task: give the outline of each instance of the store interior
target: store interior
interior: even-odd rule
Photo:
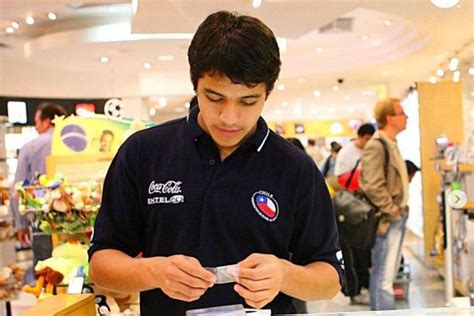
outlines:
[[[422,168],[410,185],[408,230],[403,250],[405,260],[410,266],[406,282],[398,284],[397,309],[430,309],[450,313],[443,308],[463,308],[474,304],[474,0],[445,1],[427,0],[232,0],[222,1],[170,0],[0,0],[0,124],[1,234],[0,269],[9,265],[12,273],[32,266],[31,250],[20,248],[9,223],[8,200],[13,191],[19,150],[38,135],[34,127],[35,108],[41,102],[52,101],[63,105],[74,117],[63,124],[75,123],[94,134],[92,144],[80,152],[61,143],[61,135],[56,136],[43,185],[61,174],[64,188],[88,193],[90,212],[98,212],[100,187],[114,152],[129,133],[187,115],[194,92],[189,76],[187,49],[197,26],[210,13],[220,10],[229,10],[258,17],[273,30],[278,40],[282,62],[281,74],[261,113],[270,128],[285,137],[297,137],[306,147],[312,138],[326,159],[332,140],[346,146],[356,135],[357,128],[364,123],[375,123],[373,108],[377,100],[389,97],[400,98],[408,120],[407,129],[399,135],[398,142],[402,156]],[[25,293],[20,285],[3,286],[0,282],[2,312],[17,316],[40,305],[36,295]],[[352,305],[347,297],[340,294],[330,301],[308,302],[309,313],[368,312],[369,306]],[[87,213],[86,224],[72,229],[53,227],[53,241],[56,246],[73,241],[85,246],[90,235],[91,213]],[[116,136],[110,154],[98,153],[99,139],[97,124],[113,130]],[[466,201],[459,209],[448,203],[448,196],[454,189],[465,192]],[[69,303],[80,307],[84,304],[95,305],[88,295],[85,300]],[[37,210],[30,212],[31,223],[41,223]],[[132,311],[139,310],[136,296],[127,307]],[[117,303],[111,303],[112,314],[121,316]],[[442,2],[455,4],[443,9]],[[18,189],[26,195],[29,189],[25,187]],[[58,284],[66,291],[68,284]]]

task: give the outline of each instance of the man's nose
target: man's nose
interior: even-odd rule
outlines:
[[[238,121],[239,114],[239,110],[238,106],[235,102],[231,101],[227,101],[222,107],[220,115],[220,118],[223,123],[230,126],[236,124]]]

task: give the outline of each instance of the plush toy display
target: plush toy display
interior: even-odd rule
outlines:
[[[43,295],[50,295],[54,294],[54,288],[59,285],[68,285],[71,277],[77,276],[79,270],[84,278],[84,283],[90,283],[90,279],[88,275],[88,266],[87,247],[75,241],[70,241],[54,248],[51,257],[43,261],[39,261],[35,267],[35,274],[37,281],[35,286],[26,285],[23,289],[25,292],[30,293],[38,297],[43,293]]]
[[[16,293],[20,289],[23,282],[26,271],[26,266],[19,264],[14,264],[0,269],[0,300],[10,300],[14,298]]]
[[[16,185],[16,189],[19,200],[19,210],[21,214],[28,214],[34,216],[29,216],[34,226],[39,227],[44,233],[49,234],[60,232],[65,232],[71,234],[89,232],[94,224],[97,212],[100,206],[101,194],[101,185],[96,182],[81,183],[72,185],[59,176],[54,179],[48,179],[45,175],[41,175],[36,182],[31,183],[26,180]]]

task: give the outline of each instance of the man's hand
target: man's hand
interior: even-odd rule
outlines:
[[[263,254],[251,254],[251,255],[239,263],[239,276],[236,280],[237,284],[234,286],[234,290],[242,297],[244,298],[247,304],[255,308],[260,308],[271,302],[280,291],[284,283],[286,275],[286,268],[283,260],[278,258],[273,255]]]
[[[160,288],[165,294],[174,299],[190,302],[199,299],[205,292],[208,288],[213,286],[216,281],[216,277],[210,272],[203,268],[197,259],[181,255],[176,255],[168,257],[160,257],[152,258],[162,262],[151,261],[152,265],[151,270],[158,282]]]

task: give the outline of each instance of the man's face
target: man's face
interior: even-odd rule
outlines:
[[[47,118],[43,120],[41,120],[41,111],[37,111],[35,114],[34,121],[35,119],[35,127],[36,131],[40,134],[44,133],[52,126],[51,121],[49,118]]]
[[[394,104],[395,115],[388,115],[387,117],[387,121],[396,131],[400,132],[406,129],[407,121],[408,117],[404,112],[403,108],[399,102],[398,102]]]
[[[222,158],[225,158],[241,145],[256,129],[256,124],[264,105],[266,94],[266,87],[263,82],[254,87],[250,87],[240,84],[234,84],[227,76],[216,74],[212,76],[206,74],[198,81],[197,90],[198,101],[200,110],[198,117],[198,123],[212,138],[216,144],[220,152]]]

